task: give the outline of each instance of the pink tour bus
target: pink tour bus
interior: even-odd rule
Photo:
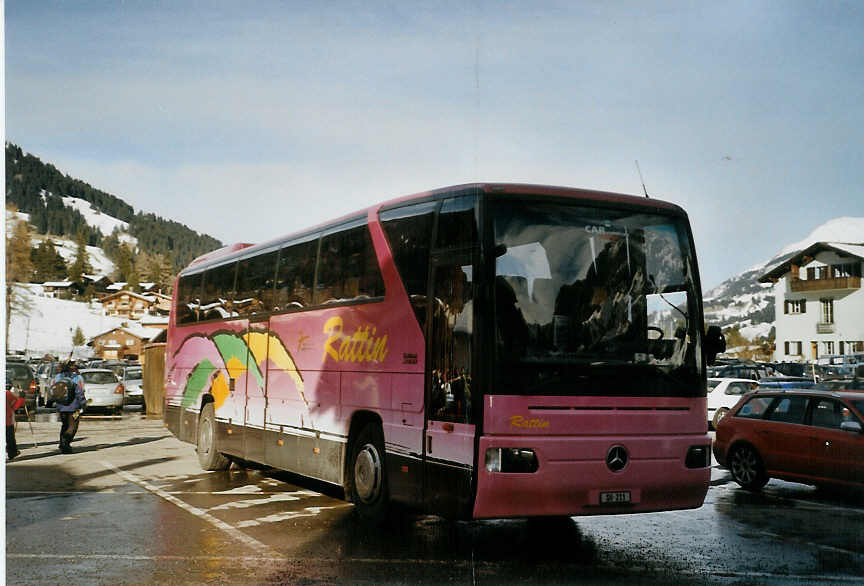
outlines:
[[[258,245],[236,244],[199,257],[178,274],[167,342],[165,424],[179,439],[195,444],[203,469],[225,469],[231,461],[259,463],[340,486],[363,517],[382,518],[392,503],[457,519],[631,513],[700,507],[710,480],[710,437],[706,434],[706,366],[725,345],[717,327],[704,331],[698,270],[688,218],[682,208],[659,200],[571,188],[510,184],[471,184],[445,188],[390,201],[324,225]]]

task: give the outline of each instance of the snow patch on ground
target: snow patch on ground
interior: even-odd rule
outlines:
[[[73,208],[83,215],[88,225],[96,228],[105,236],[110,235],[115,228],[124,231],[128,231],[128,223],[122,221],[112,217],[99,211],[89,202],[82,199],[70,197],[62,197],[65,206]]]
[[[773,326],[772,323],[763,323],[754,324],[741,327],[739,331],[742,336],[749,340],[754,340],[758,338],[764,338],[768,336]]]

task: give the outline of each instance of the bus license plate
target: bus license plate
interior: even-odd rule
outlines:
[[[631,493],[628,491],[618,491],[614,492],[600,492],[600,504],[608,504],[631,503]]]

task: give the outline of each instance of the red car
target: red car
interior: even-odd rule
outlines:
[[[760,490],[771,477],[813,485],[834,485],[864,488],[864,390],[846,391],[824,391],[808,389],[760,391],[747,395],[717,425],[713,453],[719,464],[729,469],[736,482],[748,490]]]

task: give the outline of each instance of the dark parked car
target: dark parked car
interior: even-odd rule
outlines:
[[[771,366],[751,364],[733,364],[718,368],[714,368],[711,377],[716,378],[738,378],[758,380],[776,375],[776,371]]]
[[[782,376],[776,376],[774,377],[764,377],[759,380],[758,390],[771,389],[804,389],[813,388],[816,384],[812,379],[804,377]]]
[[[6,359],[6,368],[7,378],[11,380],[13,392],[19,396],[24,398],[26,407],[32,415],[36,410],[38,391],[38,386],[33,371],[26,362],[12,359]]]
[[[811,373],[811,369],[809,365],[802,363],[773,363],[772,367],[779,373],[787,376],[804,377]]]
[[[760,391],[747,395],[718,423],[713,448],[714,455],[720,465],[729,469],[736,482],[747,490],[759,490],[773,477],[807,484],[864,487],[864,384],[854,391],[824,391],[814,390]]]

